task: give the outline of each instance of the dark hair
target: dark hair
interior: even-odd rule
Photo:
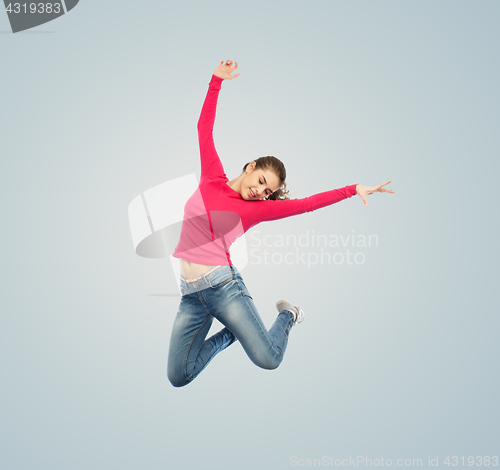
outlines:
[[[277,158],[273,156],[264,156],[254,160],[256,164],[253,170],[258,169],[270,170],[274,172],[280,181],[280,187],[274,192],[264,198],[264,199],[269,200],[286,200],[291,198],[287,196],[289,192],[286,188],[286,170],[284,164]],[[243,173],[247,167],[251,162],[248,163],[243,166]]]

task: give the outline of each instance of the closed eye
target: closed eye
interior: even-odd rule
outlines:
[[[269,192],[266,192],[266,195],[268,195],[272,193],[272,191],[268,190],[267,191]],[[262,184],[263,184],[261,180],[259,178],[259,183]]]

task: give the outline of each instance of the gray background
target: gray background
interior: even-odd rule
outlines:
[[[24,33],[10,34],[7,14],[0,14],[2,63],[1,168],[2,226],[0,365],[1,378],[0,467],[11,469],[165,469],[169,468],[284,469],[301,459],[365,457],[391,460],[438,457],[441,467],[446,456],[490,456],[499,454],[498,303],[498,212],[494,190],[499,168],[499,3],[494,1],[306,1],[108,2],[84,1],[64,17]],[[353,184],[376,185],[390,180],[395,193],[369,195],[367,208],[358,196],[311,213],[256,226],[247,238],[303,233],[378,236],[378,246],[355,249],[366,254],[363,265],[250,264],[241,272],[268,327],[277,315],[273,304],[282,297],[304,307],[307,320],[292,330],[285,359],[277,370],[267,371],[254,366],[237,343],[218,356],[192,384],[177,390],[170,385],[165,374],[169,337],[179,298],[149,295],[175,290],[173,274],[166,260],[142,259],[134,253],[128,223],[127,205],[138,194],[160,183],[199,170],[196,124],[213,70],[222,59],[238,60],[241,77],[222,83],[215,129],[216,145],[229,178],[238,176],[244,163],[263,155],[274,155],[285,161],[292,198]]]

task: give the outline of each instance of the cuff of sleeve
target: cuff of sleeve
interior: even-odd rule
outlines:
[[[224,79],[221,78],[213,74],[210,81],[209,86],[213,87],[215,89],[220,90],[221,88],[221,84]]]
[[[357,184],[354,184],[347,187],[347,188],[349,192],[350,196],[351,197],[357,194],[356,188]]]

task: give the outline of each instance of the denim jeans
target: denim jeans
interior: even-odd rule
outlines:
[[[173,386],[180,387],[188,384],[195,379],[216,355],[238,340],[248,356],[254,364],[265,369],[276,369],[282,361],[288,341],[289,332],[293,324],[293,313],[282,309],[268,332],[263,322],[237,268],[233,265],[219,266],[207,274],[203,274],[192,283],[181,275],[181,299],[172,329],[168,355],[167,376]],[[224,325],[223,329],[206,339],[214,317]]]

